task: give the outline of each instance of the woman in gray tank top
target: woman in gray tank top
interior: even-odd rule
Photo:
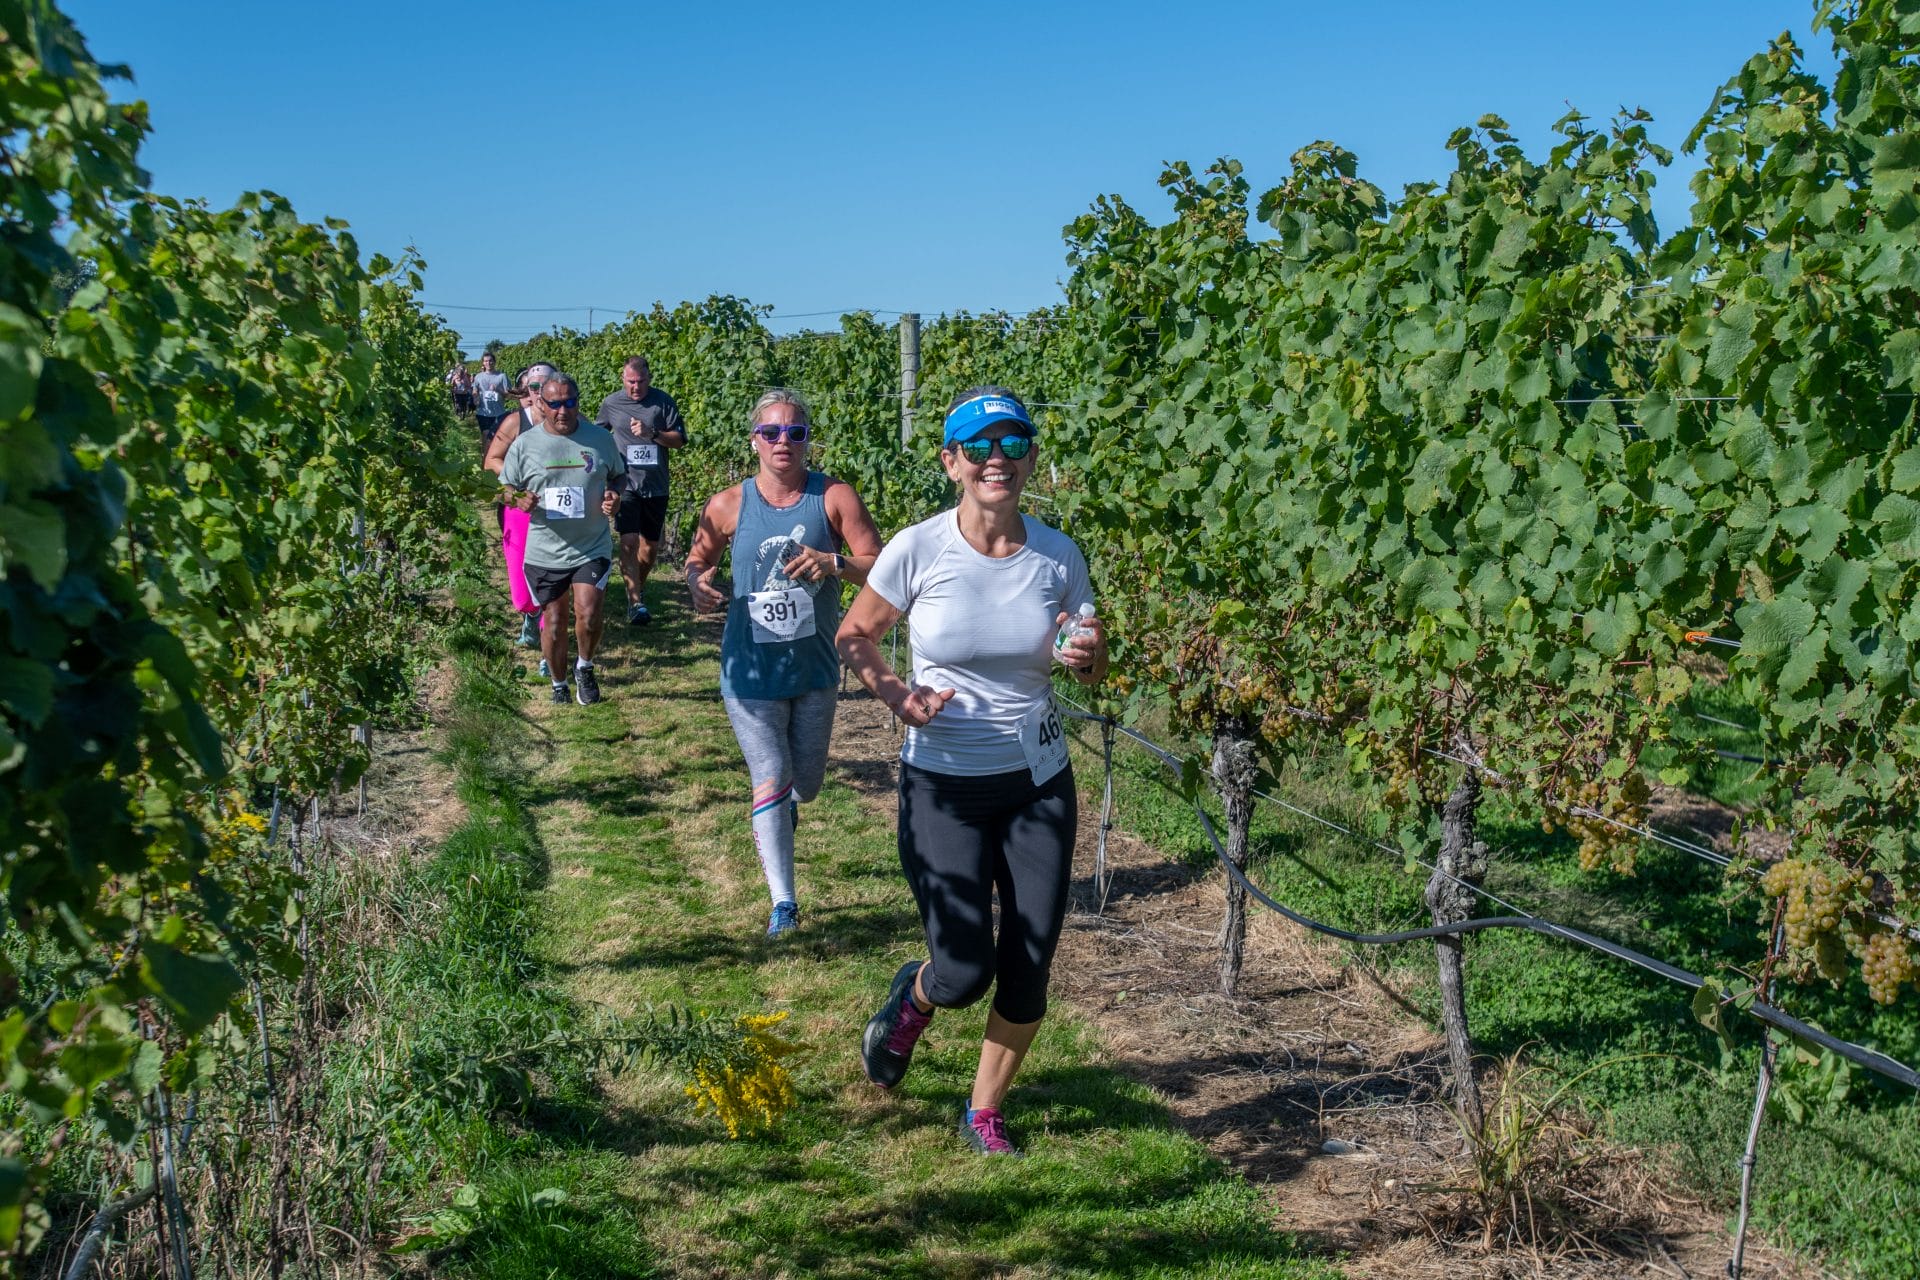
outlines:
[[[840,581],[861,584],[882,547],[878,531],[853,487],[808,467],[810,423],[805,402],[793,391],[773,388],[758,398],[751,417],[750,441],[759,466],[756,475],[708,500],[684,570],[694,605],[701,612],[727,611],[721,649],[721,693],[752,780],[751,825],[773,904],[766,936],[776,938],[796,928],[798,917],[793,864],[798,802],[812,800],[822,786],[839,682],[839,659],[833,643],[840,612]],[[730,555],[733,580],[731,597],[714,585],[723,551]]]

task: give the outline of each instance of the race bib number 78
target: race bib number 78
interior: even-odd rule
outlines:
[[[585,518],[585,490],[579,486],[549,486],[541,491],[543,508],[549,520],[566,520]]]

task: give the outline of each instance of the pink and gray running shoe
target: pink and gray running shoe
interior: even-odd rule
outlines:
[[[963,1109],[960,1130],[975,1151],[985,1156],[1006,1156],[1019,1158],[1022,1154],[1008,1138],[1004,1116],[999,1109],[990,1107],[976,1108],[968,1107]]]

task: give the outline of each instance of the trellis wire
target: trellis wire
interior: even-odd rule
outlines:
[[[1459,924],[1375,934],[1342,929],[1290,909],[1253,884],[1227,855],[1211,817],[1196,800],[1193,807],[1220,862],[1246,892],[1270,910],[1311,931],[1363,945],[1381,945],[1506,928],[1519,928],[1557,938],[1617,958],[1691,990],[1707,986],[1705,978],[1613,941],[1537,916],[1520,913],[1504,917],[1479,917]],[[1746,1009],[1755,1019],[1833,1052],[1884,1077],[1920,1091],[1920,1072],[1872,1049],[1829,1035],[1763,1000],[1754,1000]],[[1178,774],[1183,768],[1180,758],[1139,732],[1062,697],[1069,718],[1113,724],[1117,733],[1137,743]],[[1332,828],[1365,839],[1329,819],[1308,815]],[[1403,851],[1389,846],[1378,846],[1402,857]]]

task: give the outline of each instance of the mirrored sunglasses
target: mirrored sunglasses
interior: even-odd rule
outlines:
[[[959,442],[958,447],[963,456],[972,463],[983,463],[988,460],[995,445],[998,445],[1004,457],[1010,461],[1016,461],[1026,456],[1032,446],[1032,437],[1024,434],[1009,434],[998,438],[973,439]]]

